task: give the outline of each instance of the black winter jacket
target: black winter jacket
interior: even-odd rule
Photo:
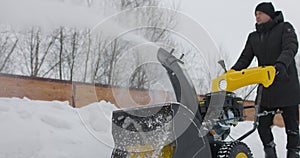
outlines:
[[[256,24],[256,31],[249,34],[245,47],[236,64],[231,68],[235,70],[240,70],[248,67],[255,56],[258,60],[259,66],[263,66],[274,65],[278,62],[284,64],[287,70],[288,77],[281,79],[275,78],[274,83],[268,88],[263,88],[261,101],[261,105],[267,107],[281,107],[294,105],[298,105],[300,102],[300,92],[298,76],[295,60],[294,58],[298,50],[298,43],[294,28],[290,23],[284,22],[282,12],[277,10],[275,18],[272,21],[259,25]]]

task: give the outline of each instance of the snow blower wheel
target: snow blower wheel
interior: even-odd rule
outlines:
[[[221,147],[218,152],[217,157],[218,158],[253,158],[253,156],[250,149],[249,148],[245,143],[237,141],[233,141],[235,142],[225,142]]]

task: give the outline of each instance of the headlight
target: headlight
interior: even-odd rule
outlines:
[[[222,90],[226,90],[227,86],[227,81],[224,79],[223,79],[219,81],[219,89]]]

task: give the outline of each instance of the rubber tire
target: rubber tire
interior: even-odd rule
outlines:
[[[119,149],[114,149],[112,153],[111,158],[126,158],[127,156],[127,152]]]
[[[253,158],[253,156],[250,149],[245,143],[237,141],[232,141],[234,142],[225,142],[220,148],[217,154],[217,158]]]

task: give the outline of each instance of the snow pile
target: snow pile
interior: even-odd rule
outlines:
[[[92,158],[101,157],[106,158],[110,157],[112,150],[112,146],[113,141],[110,130],[109,124],[111,124],[109,116],[104,115],[98,112],[111,113],[115,107],[113,105],[103,101],[99,103],[95,103],[80,109],[75,109],[69,106],[68,102],[61,102],[55,101],[51,102],[43,101],[34,101],[26,99],[8,98],[0,98],[0,158],[71,158],[80,158],[85,157]],[[87,127],[91,127],[88,132]],[[95,109],[100,106],[102,108]],[[98,110],[105,109],[102,111]],[[96,135],[98,139],[95,138]]]
[[[0,98],[0,158],[80,158],[84,157],[93,158],[110,158],[114,144],[111,132],[111,119],[112,111],[116,109],[114,105],[103,101],[91,104],[79,109],[73,108],[67,102],[51,101],[35,101],[27,99],[9,98]],[[256,131],[243,141],[251,148],[255,158],[263,157],[263,148]],[[284,128],[273,127],[278,154],[280,158],[285,157],[285,146],[286,140]],[[242,122],[236,127],[232,128],[231,137],[237,138],[252,128],[252,122]]]

